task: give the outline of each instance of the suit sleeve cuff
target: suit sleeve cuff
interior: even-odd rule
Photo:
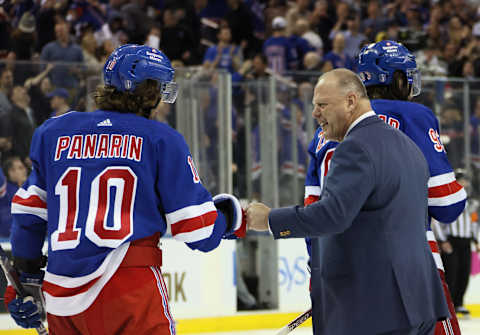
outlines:
[[[275,239],[293,237],[291,226],[292,226],[292,223],[296,222],[296,207],[285,207],[284,208],[272,209],[269,215],[269,219],[268,223],[269,225],[269,229],[273,235]]]

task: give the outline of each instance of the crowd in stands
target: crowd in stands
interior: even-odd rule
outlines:
[[[197,80],[214,83],[216,70],[230,71],[233,84],[234,134],[236,143],[235,156],[239,175],[245,172],[243,120],[245,106],[253,106],[264,97],[256,90],[248,89],[248,83],[264,80],[274,74],[283,79],[277,96],[279,101],[279,132],[288,145],[280,145],[285,150],[291,150],[291,121],[298,122],[299,175],[305,172],[307,139],[305,131],[305,92],[311,92],[318,73],[341,67],[356,70],[356,56],[363,46],[384,39],[400,41],[416,54],[417,62],[423,76],[460,77],[470,79],[480,76],[480,0],[175,0],[0,0],[0,159],[3,166],[12,158],[17,158],[29,169],[31,164],[28,158],[29,145],[34,129],[50,117],[61,115],[70,110],[86,111],[90,77],[99,78],[106,57],[118,46],[127,43],[145,44],[162,50],[172,61],[174,68],[197,67]],[[444,83],[427,85],[419,101],[433,108],[438,101],[443,107],[435,110],[443,125],[445,143],[454,167],[462,167],[462,146],[464,135],[461,85]],[[211,105],[216,99],[216,90],[208,89],[200,93],[207,126],[207,146],[214,142],[216,109]],[[479,155],[480,98],[475,100],[477,86],[472,84],[471,120],[472,152]],[[175,126],[174,109],[160,104],[152,117]],[[281,151],[279,165],[291,170],[291,155]],[[258,151],[254,149],[254,168],[258,168]],[[258,130],[254,125],[253,134],[258,137]],[[215,149],[207,150],[215,156]]]

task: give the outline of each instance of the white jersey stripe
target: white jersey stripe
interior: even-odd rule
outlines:
[[[442,262],[440,254],[436,252],[433,252],[432,255],[434,259],[437,269],[442,271],[444,272],[443,262]]]
[[[305,186],[305,198],[307,198],[310,196],[320,196],[321,188],[320,186]]]
[[[430,230],[426,231],[427,242],[428,241],[435,241],[436,243],[436,239],[434,234],[433,231]]]
[[[202,204],[198,205],[194,205],[185,207],[170,213],[167,213],[166,216],[167,224],[172,225],[178,222],[189,219],[197,217],[212,211],[216,211],[216,208],[211,200]]]
[[[438,270],[444,271],[443,263],[440,254],[437,252],[432,252],[432,255],[434,259],[434,261]],[[436,240],[433,231],[429,230],[427,232],[426,230],[426,235],[427,241],[436,243]]]
[[[429,178],[428,184],[428,188],[435,187],[448,184],[454,181],[455,181],[455,177],[454,172],[449,172],[451,173],[447,173],[435,176]]]
[[[103,275],[107,270],[109,264],[116,261],[116,259],[121,258],[122,260],[128,249],[130,243],[128,242],[115,249],[107,255],[101,265],[97,269],[97,270],[88,275],[76,277],[71,277],[53,274],[47,270],[45,274],[44,281],[46,281],[65,288],[74,288],[85,285],[94,279],[99,277]]]
[[[5,196],[7,188],[7,182],[5,181],[3,185],[0,186],[0,197],[1,199],[4,195]]]
[[[428,198],[428,206],[448,206],[462,201],[466,199],[466,193],[464,188],[461,189],[455,193],[443,197],[437,198]]]
[[[33,207],[21,205],[17,203],[12,202],[11,207],[11,213],[14,214],[27,214],[34,215],[46,221],[47,221],[48,216],[48,212],[46,208]]]
[[[46,311],[54,315],[61,316],[69,316],[81,313],[91,306],[104,286],[116,272],[127,252],[130,243],[125,243],[110,253],[102,265],[103,266],[108,258],[110,262],[104,267],[104,271],[99,279],[86,291],[73,296],[61,297],[55,297],[44,291],[44,295],[46,304]],[[46,272],[45,278],[49,277],[49,281],[63,287],[66,287],[65,283],[54,282],[50,279],[59,277],[66,278],[71,282],[78,278],[59,276]],[[85,276],[80,278],[85,278]]]
[[[214,226],[213,224],[190,232],[180,233],[177,234],[173,236],[176,240],[183,242],[188,243],[199,241],[207,238],[210,237],[213,231]]]
[[[16,195],[24,199],[28,199],[30,196],[35,195],[39,197],[42,201],[46,202],[47,200],[47,196],[46,191],[35,185],[30,185],[26,190],[23,188],[19,188],[16,193]]]

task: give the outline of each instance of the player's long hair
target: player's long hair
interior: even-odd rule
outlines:
[[[161,96],[157,81],[148,79],[139,84],[133,92],[122,92],[118,90],[113,86],[99,85],[93,95],[96,105],[98,109],[116,111],[126,113],[131,113],[143,116],[148,118],[152,109],[154,109],[159,103]]]
[[[397,100],[401,100],[405,101],[409,100],[410,96],[411,87],[408,83],[406,75],[401,71],[395,71],[394,73],[392,82],[388,85],[376,85],[368,86],[367,89],[368,97],[371,99],[380,99]]]

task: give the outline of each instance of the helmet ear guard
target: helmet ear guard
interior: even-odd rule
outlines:
[[[358,68],[359,76],[365,86],[384,85],[386,86],[391,84],[394,76],[395,71],[400,71],[405,74],[413,96],[419,95],[421,91],[421,77],[416,64],[415,57],[408,49],[401,44],[394,41],[382,41],[377,43],[373,43],[363,48],[360,52],[358,60]]]
[[[173,80],[174,74],[174,70],[167,56],[160,51],[150,47],[130,44],[119,47],[110,55],[105,64],[104,69],[104,80],[106,85],[113,86],[118,90],[122,92],[133,92],[139,84],[148,79],[158,81],[161,92],[161,102],[174,103],[176,99],[178,91],[178,85]]]

